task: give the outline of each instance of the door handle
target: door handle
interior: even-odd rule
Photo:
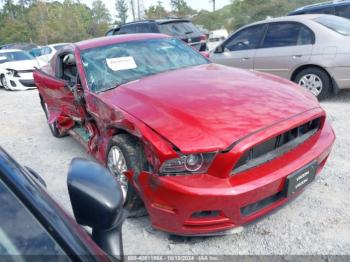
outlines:
[[[247,61],[251,59],[248,57],[243,58],[241,60],[243,61]]]
[[[302,58],[304,56],[300,54],[301,55],[294,55],[293,58],[294,59]]]

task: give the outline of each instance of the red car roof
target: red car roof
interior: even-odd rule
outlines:
[[[124,35],[109,36],[105,37],[97,38],[86,40],[79,42],[75,43],[75,44],[78,48],[82,50],[92,48],[120,43],[134,41],[152,39],[169,38],[169,36],[162,34],[126,34]]]

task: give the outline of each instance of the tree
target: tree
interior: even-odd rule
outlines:
[[[185,0],[170,0],[170,2],[174,15],[178,16],[179,17],[192,15],[196,13],[196,11],[191,8],[187,3]]]
[[[132,13],[133,21],[135,21],[135,7],[134,0],[130,0],[130,5]]]
[[[153,5],[151,6],[146,10],[145,11],[145,16],[149,19],[157,19],[164,18],[168,16],[168,13],[163,6],[161,2],[162,1],[158,1],[157,5]]]
[[[110,14],[106,6],[102,0],[94,0],[92,4],[92,10],[91,8],[92,14],[92,18],[94,22],[98,24],[107,23],[107,24],[109,23],[111,18],[110,15]]]
[[[91,27],[89,31],[89,33],[93,36],[101,36],[107,31],[109,23],[111,19],[110,13],[109,12],[106,6],[102,0],[94,0],[92,4],[92,10],[91,8],[92,16],[92,20]]]
[[[126,21],[128,16],[127,14],[128,10],[128,6],[126,2],[126,0],[116,0],[115,6],[116,4],[117,17],[123,25]]]

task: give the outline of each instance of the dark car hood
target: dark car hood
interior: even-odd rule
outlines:
[[[316,99],[291,82],[273,76],[212,64],[208,64],[159,74],[126,84],[99,95],[103,101],[111,106],[119,107],[145,123],[184,152],[190,152],[196,150],[208,150],[225,149],[237,140],[250,133],[271,125],[305,111],[319,106]]]

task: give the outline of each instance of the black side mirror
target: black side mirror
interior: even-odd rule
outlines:
[[[123,209],[123,197],[120,185],[107,169],[100,165],[94,162],[77,158],[71,161],[67,182],[68,189],[74,215],[78,224],[91,227],[93,240],[108,254],[114,256],[123,261],[122,227],[122,224],[126,217],[126,213]]]
[[[219,45],[217,48],[216,46],[215,53],[223,53],[224,51],[224,47],[222,45]]]

